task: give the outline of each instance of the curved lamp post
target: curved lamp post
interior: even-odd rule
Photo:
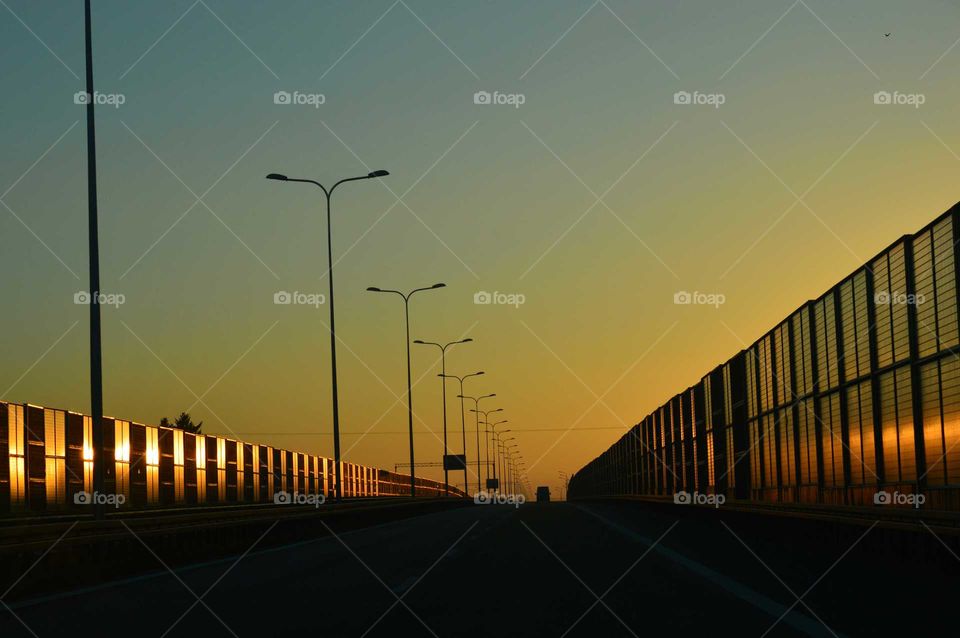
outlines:
[[[500,447],[500,462],[501,466],[500,469],[501,477],[504,481],[509,494],[508,478],[506,474],[507,470],[507,460],[508,446],[505,446],[507,442],[515,440],[515,436],[506,438],[499,439]]]
[[[505,469],[507,476],[508,494],[514,494],[515,492],[513,460],[513,454],[511,450],[519,447],[517,443],[514,443],[505,447]],[[513,440],[515,437],[511,437]]]
[[[480,481],[480,461],[481,457],[480,453],[479,420],[479,402],[484,399],[489,398],[496,397],[496,392],[478,397],[466,396],[459,397],[462,399],[469,399],[473,400],[476,408],[469,410],[475,413],[476,440],[476,444],[478,468],[477,476],[478,486],[478,492],[485,488],[483,485],[479,485]]]
[[[448,453],[447,430],[446,394],[445,385],[446,381],[445,362],[445,352],[447,348],[453,345],[472,342],[472,337],[450,342],[442,345],[439,343],[420,340],[414,340],[413,343],[423,345],[432,345],[437,347],[441,350],[442,370],[442,395],[443,417],[444,469],[444,474],[445,494],[449,495],[449,490],[448,471],[446,465],[445,459]]]
[[[478,414],[483,414],[484,420],[481,422],[485,425],[484,432],[484,446],[487,463],[485,465],[485,478],[487,479],[491,478],[490,445],[489,414],[493,414],[499,412],[503,412],[503,408],[497,408],[495,409],[485,411],[481,410],[472,410]],[[507,420],[502,420],[495,423],[498,424],[507,422]]]
[[[331,196],[338,185],[348,182],[377,178],[388,176],[389,172],[385,170],[376,170],[366,175],[342,179],[328,189],[319,182],[309,179],[290,178],[283,174],[271,173],[266,176],[267,179],[286,182],[297,182],[313,184],[322,190],[326,199],[327,240],[328,256],[329,308],[330,321],[332,383],[332,397],[334,452],[335,484],[335,499],[340,500],[342,493],[341,487],[339,411],[338,398],[334,297],[331,220]]]
[[[505,429],[499,432],[498,433],[494,428],[491,433],[494,438],[493,448],[494,456],[494,465],[493,467],[495,480],[503,478],[500,465],[502,456],[501,453],[502,441],[500,438],[501,435],[511,432],[511,429]],[[499,494],[500,488],[498,483],[497,491]]]
[[[436,289],[445,287],[445,283],[438,283],[431,286],[415,289],[405,294],[401,291],[389,289],[383,289],[371,286],[365,290],[372,292],[397,294],[403,299],[405,311],[406,341],[407,376],[408,429],[409,433],[409,451],[411,472],[410,481],[410,496],[414,497],[416,492],[415,483],[416,479],[415,475],[414,452],[413,422],[411,372],[410,357],[409,300],[417,292]]]
[[[484,370],[462,376],[442,374],[437,376],[446,377],[458,379],[460,386],[460,394],[457,396],[460,397],[461,409],[462,434],[463,450],[465,461],[464,473],[465,487],[465,491],[469,493],[468,482],[468,463],[466,463],[466,457],[467,451],[466,447],[465,426],[465,419],[463,399],[463,384],[466,379],[477,376],[484,375]],[[478,476],[478,484],[479,482],[479,474]]]

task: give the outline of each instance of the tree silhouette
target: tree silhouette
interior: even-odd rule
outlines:
[[[182,411],[172,424],[166,417],[161,418],[160,427],[169,427],[181,429],[188,433],[201,434],[202,422],[194,424],[189,414]]]

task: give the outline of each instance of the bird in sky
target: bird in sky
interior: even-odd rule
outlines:
[[[888,37],[892,34],[890,33],[886,33],[885,32],[884,37]]]

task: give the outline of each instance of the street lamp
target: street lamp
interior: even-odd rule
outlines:
[[[91,1],[86,0],[84,4],[85,64],[86,95],[87,155],[87,167],[89,275],[91,301],[89,305],[90,385],[93,458],[93,488],[95,492],[103,493],[106,461],[104,447],[103,414],[101,315],[98,300],[100,289],[100,280],[96,149],[95,114],[92,38]],[[95,519],[104,519],[104,506],[96,505],[94,509]]]
[[[461,408],[462,436],[464,459],[464,469],[465,491],[469,493],[468,482],[468,464],[466,461],[467,448],[466,450],[465,424],[465,420],[463,398],[463,382],[468,378],[476,376],[485,375],[484,370],[461,376],[443,374],[437,375],[444,378],[454,378],[458,380],[460,385],[460,394],[457,396],[460,398]],[[479,484],[479,475],[478,482]]]
[[[267,174],[266,179],[279,181],[309,183],[319,187],[325,195],[326,205],[328,262],[329,302],[331,348],[332,395],[335,483],[335,499],[340,501],[342,493],[341,487],[339,411],[336,354],[335,318],[334,309],[334,290],[332,248],[331,215],[331,196],[338,185],[348,182],[383,177],[390,174],[385,170],[376,170],[365,175],[338,180],[329,190],[317,181],[306,179],[290,178],[285,175],[274,173]]]
[[[514,472],[513,476],[514,478],[514,487],[515,491],[519,489],[519,486],[521,482],[521,478],[523,473],[522,464],[521,466],[522,456],[518,453],[514,457],[514,462],[513,466]]]
[[[490,457],[489,450],[489,437],[488,428],[489,414],[503,411],[502,407],[490,410],[486,410],[472,409],[471,411],[477,414],[478,423],[477,427],[479,428],[479,423],[483,423],[485,427],[484,430],[484,448],[487,461],[484,465],[485,469],[485,479],[489,480],[490,476],[489,467],[489,461]],[[479,421],[479,415],[483,414],[483,421]]]
[[[415,475],[414,452],[413,425],[412,394],[410,352],[409,307],[409,300],[417,292],[436,289],[445,287],[445,283],[437,283],[431,286],[415,289],[406,294],[396,290],[386,289],[370,286],[366,290],[372,292],[397,294],[403,299],[405,310],[406,339],[407,381],[408,424],[409,438],[409,451],[411,472],[410,481],[410,496],[415,497]]]
[[[486,426],[484,430],[485,435],[484,439],[485,451],[487,462],[485,465],[485,470],[486,478],[490,479],[490,470],[491,466],[490,461],[490,431],[489,414],[493,414],[499,412],[503,412],[503,408],[498,408],[486,411],[478,410],[474,410],[479,414],[484,414],[484,425]],[[506,420],[496,421],[494,426],[499,424],[509,422]]]
[[[446,381],[445,370],[445,352],[447,348],[453,345],[472,342],[473,338],[467,338],[456,341],[450,342],[444,345],[434,342],[429,342],[421,340],[414,340],[414,344],[429,345],[437,346],[441,350],[442,368],[442,394],[443,416],[443,432],[444,454],[443,462],[444,468],[444,474],[445,494],[449,496],[449,490],[448,471],[446,465],[446,457],[448,453],[447,432],[446,396],[445,385]]]
[[[502,419],[488,424],[492,431],[495,432],[495,428],[500,425],[504,424],[509,423],[509,419]],[[510,428],[505,430],[502,430],[502,432],[511,432]]]
[[[511,449],[518,447],[518,444],[514,443],[508,446],[504,446],[505,454],[505,469],[507,476],[508,495],[515,493],[514,476],[513,461]],[[506,439],[505,441],[514,439],[516,437],[511,437],[510,439]]]
[[[500,436],[507,433],[511,432],[510,428],[498,432],[494,429],[496,424],[493,424],[492,434],[495,440],[492,448],[494,453],[493,476],[495,480],[502,479],[502,471],[500,471],[500,466],[501,452],[500,454],[501,441]],[[496,489],[499,494],[499,482]]]
[[[500,461],[501,465],[500,469],[501,477],[505,482],[509,494],[509,487],[507,473],[507,456],[508,448],[505,444],[509,441],[515,440],[515,437],[507,437],[509,438],[498,439],[501,451],[500,456]]]
[[[475,413],[476,431],[476,444],[478,467],[477,477],[478,485],[478,492],[482,490],[484,487],[479,485],[480,481],[480,456],[479,417],[479,402],[486,398],[496,397],[496,393],[491,393],[480,397],[464,396],[460,399],[472,399],[475,403],[475,409],[470,410]]]

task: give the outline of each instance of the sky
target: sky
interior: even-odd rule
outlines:
[[[115,304],[103,306],[104,413],[152,425],[187,410],[208,432],[332,457],[328,306],[326,233],[322,192],[309,185],[264,180],[271,171],[325,182],[387,168],[391,176],[337,188],[332,220],[342,441],[345,460],[387,468],[408,461],[404,314],[400,297],[366,292],[368,286],[408,290],[444,281],[446,288],[419,293],[410,302],[411,339],[475,341],[447,350],[448,373],[486,372],[465,382],[467,395],[497,394],[480,405],[505,418],[532,485],[558,485],[650,412],[905,233],[915,231],[959,200],[960,124],[957,120],[960,4],[944,1],[493,1],[371,0],[362,2],[181,0],[159,3],[95,0],[93,9],[102,290]],[[83,3],[1,0],[0,63],[6,87],[0,131],[0,399],[89,412],[88,308],[74,299],[88,287],[84,108],[74,98],[83,88]],[[439,463],[443,448],[438,349],[414,345],[411,352],[416,460]],[[463,451],[458,387],[447,385],[450,452]],[[476,461],[475,421],[466,413],[467,456]],[[298,303],[274,303],[279,292]]]

